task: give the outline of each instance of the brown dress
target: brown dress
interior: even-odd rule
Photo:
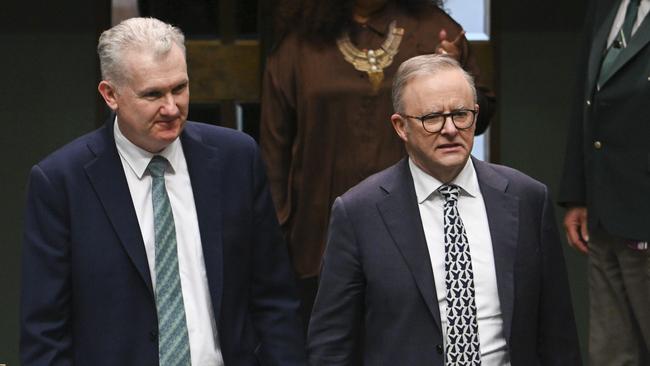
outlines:
[[[368,176],[395,163],[405,155],[403,144],[393,129],[390,120],[392,112],[391,85],[394,74],[402,62],[416,55],[434,53],[438,45],[438,34],[442,28],[447,29],[448,39],[455,39],[461,30],[460,26],[440,9],[432,5],[415,16],[404,11],[390,1],[381,13],[376,15],[364,26],[359,26],[350,32],[350,38],[357,48],[378,49],[384,40],[390,23],[395,20],[397,26],[405,30],[398,52],[391,65],[384,69],[384,79],[377,94],[373,92],[367,74],[346,61],[335,43],[317,46],[289,34],[269,58],[264,77],[260,136],[262,153],[267,165],[271,188],[279,219],[289,245],[293,265],[299,277],[304,278],[318,275],[325,246],[326,234],[331,206],[335,198]],[[480,95],[484,96],[489,94],[480,84],[477,65],[470,52],[467,42],[463,37],[461,65],[476,77]],[[478,130],[486,128],[479,125]]]

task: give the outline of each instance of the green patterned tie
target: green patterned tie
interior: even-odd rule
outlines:
[[[626,10],[626,12],[623,24],[613,43],[606,52],[601,65],[601,68],[597,84],[602,85],[605,80],[609,77],[612,70],[611,69],[619,55],[629,43],[632,37],[632,30],[637,16],[639,5],[639,0],[630,0]]]
[[[155,243],[155,268],[156,284],[155,295],[158,317],[159,365],[163,366],[174,365],[191,365],[189,342],[178,264],[177,246],[174,220],[168,195],[166,190],[164,176],[165,169],[168,165],[168,161],[162,156],[154,156],[147,167],[152,177],[152,197],[154,217]]]

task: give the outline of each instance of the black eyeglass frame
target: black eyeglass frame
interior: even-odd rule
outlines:
[[[476,115],[479,111],[472,109],[460,109],[445,113],[440,113],[436,112],[427,114],[422,116],[414,116],[398,113],[401,116],[407,118],[412,118],[418,120],[422,123],[423,129],[431,134],[439,133],[443,129],[447,119],[447,117],[451,117],[452,122],[456,129],[463,131],[468,129],[472,127],[476,121]],[[467,126],[462,128],[457,126],[454,116],[457,116],[459,112],[472,112],[472,122]],[[436,117],[444,117],[443,123],[439,126],[441,127],[436,131],[430,131],[426,126],[425,121]]]

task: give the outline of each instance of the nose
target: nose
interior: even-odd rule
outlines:
[[[161,106],[160,111],[161,115],[171,116],[175,116],[179,113],[179,109],[177,105],[176,101],[173,95],[171,93],[166,95]]]
[[[449,135],[453,136],[457,134],[459,130],[456,127],[452,119],[452,115],[449,115],[444,117],[443,127],[441,131],[440,130],[440,134]]]

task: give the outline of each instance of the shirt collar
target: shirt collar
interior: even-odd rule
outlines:
[[[180,166],[180,160],[182,157],[182,147],[180,143],[180,139],[176,138],[173,142],[160,152],[155,154],[149,152],[135,145],[123,135],[118,125],[118,120],[116,115],[114,126],[114,131],[115,141],[119,155],[126,161],[129,167],[139,179],[142,179],[150,161],[154,155],[160,155],[167,159],[170,165],[168,170],[173,174]]]
[[[440,194],[436,192],[444,183],[428,174],[415,164],[411,158],[409,158],[409,166],[413,179],[418,203],[421,204],[435,194]],[[463,168],[459,173],[449,184],[458,185],[461,189],[461,195],[472,197],[480,197],[480,189],[475,169],[471,158],[469,158]]]

